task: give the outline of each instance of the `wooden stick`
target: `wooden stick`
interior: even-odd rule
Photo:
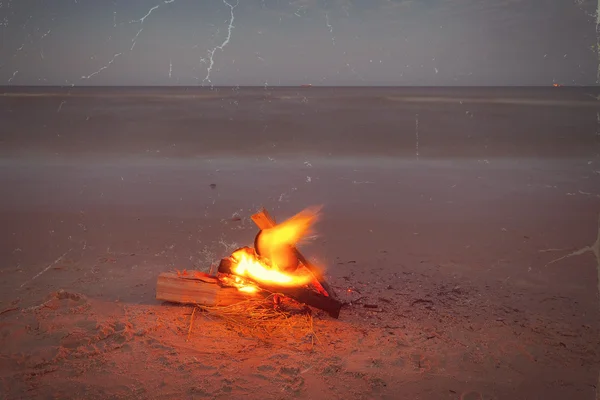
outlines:
[[[251,218],[258,228],[262,230],[274,227],[277,223],[273,217],[272,218],[266,209],[262,208],[261,210],[251,216]]]
[[[189,341],[193,325],[194,320],[194,316],[197,308],[195,305],[191,314],[190,323],[190,324],[186,341]]]
[[[320,270],[306,259],[295,246],[293,249],[296,257],[314,276],[318,285],[317,289],[321,289],[329,296],[336,298],[336,294],[324,278]],[[251,218],[260,230],[268,229],[276,226],[276,222],[263,207],[260,211],[252,215]],[[256,249],[256,242],[255,247]]]
[[[224,287],[219,284],[217,277],[203,277],[204,273],[196,274],[196,271],[187,271],[186,275],[179,274],[175,272],[171,272],[161,273],[157,280],[156,295],[156,299],[175,303],[188,304],[211,306],[225,306],[235,304],[259,296],[261,294],[241,292],[236,288],[230,287]]]

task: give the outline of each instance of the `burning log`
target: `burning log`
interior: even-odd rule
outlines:
[[[310,231],[310,227],[317,217],[317,211],[308,209],[278,225],[264,209],[252,216],[252,219],[261,230],[255,239],[255,248],[245,247],[237,250],[228,257],[221,260],[217,277],[196,271],[163,273],[158,277],[156,295],[157,300],[211,307],[226,307],[250,300],[267,301],[272,295],[276,308],[280,294],[303,304],[323,310],[333,317],[338,318],[343,303],[338,300],[317,267],[311,264],[294,246]]]
[[[261,289],[273,293],[278,293],[310,306],[320,309],[326,312],[332,317],[337,319],[339,315],[343,303],[336,299],[330,296],[326,296],[321,293],[315,291],[306,286],[284,286],[257,281],[248,277],[243,278],[253,283]],[[226,258],[221,260],[218,270],[219,274],[236,275],[234,270],[236,262],[233,258]]]
[[[292,250],[295,256],[302,264],[306,268],[314,275],[315,281],[314,283],[317,289],[320,293],[333,298],[336,298],[336,294],[323,277],[320,270],[309,261],[293,246]],[[275,219],[271,217],[269,213],[264,208],[250,217],[261,231],[275,227],[276,225]],[[260,234],[256,236],[254,245],[256,250],[258,248],[258,241]]]
[[[270,293],[279,293],[301,303],[323,310],[334,318],[338,319],[342,303],[337,300],[314,291],[307,287],[283,287],[256,282],[251,279],[246,279],[263,289],[255,292],[249,291],[240,291],[237,287],[225,285],[219,277],[211,276],[198,271],[188,271],[183,273],[171,272],[162,273],[158,276],[155,299],[175,303],[208,306],[227,306],[247,301],[251,299],[258,299],[263,298]],[[219,267],[219,273],[228,276],[235,276],[232,270],[232,265],[236,262],[228,258],[221,260]]]
[[[207,306],[226,306],[238,303],[259,296],[259,293],[255,293],[243,292],[234,287],[223,286],[220,281],[216,278],[198,271],[187,271],[183,273],[171,272],[162,273],[158,276],[156,291],[156,299],[158,300],[184,304],[197,304]]]

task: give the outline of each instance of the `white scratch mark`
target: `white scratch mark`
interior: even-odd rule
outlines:
[[[352,74],[356,76],[356,77],[362,81],[366,80],[357,72],[356,71],[350,64],[351,63],[346,63],[347,68],[349,69]],[[346,54],[345,51],[344,54]]]
[[[333,35],[333,28],[331,24],[330,25],[329,15],[326,11],[325,15],[326,19],[326,24],[329,29],[331,36],[333,46],[334,44],[335,46],[335,38]]]
[[[209,58],[208,62],[209,64],[207,68],[207,74],[203,81],[203,82],[208,81],[212,85],[212,81],[210,80],[210,76],[212,69],[214,65],[214,53],[218,50],[223,51],[224,47],[230,42],[231,37],[234,26],[233,24],[235,19],[234,10],[239,4],[239,0],[234,6],[230,4],[227,0],[223,0],[223,3],[227,5],[230,9],[230,18],[228,26],[228,31],[227,36],[221,45],[217,46],[208,52]]]
[[[596,47],[597,56],[598,62],[597,77],[596,84],[600,83],[600,0],[598,0],[597,4],[596,17],[596,40],[597,38]]]
[[[600,195],[592,194],[594,193],[587,192],[580,190],[578,190],[579,193],[583,195],[591,196],[596,197],[600,197]]]
[[[419,123],[418,114],[416,114],[415,125],[415,139],[416,139],[415,143],[416,157],[418,161],[419,159]]]
[[[132,23],[140,23],[140,28],[132,40],[132,44],[130,50],[134,50],[133,49],[136,43],[137,39],[143,30],[144,26],[144,22],[147,17],[151,15],[152,12],[160,7],[161,6],[160,4],[151,8],[148,12],[146,12],[148,13],[138,20],[133,20],[129,22]],[[166,0],[164,3],[167,4]]]
[[[121,55],[122,55],[122,53],[118,53],[113,56],[113,57],[107,64],[91,74],[87,76],[82,76],[82,79],[89,79],[94,76],[98,74],[102,71],[108,68],[115,60],[115,59]]]
[[[12,76],[8,79],[8,83],[11,83],[12,81],[18,73],[19,71],[17,70],[15,71],[14,71]]]
[[[600,302],[600,213],[598,219],[598,229],[596,241],[591,245],[586,246],[563,256],[550,261],[544,266],[546,267],[559,261],[573,257],[582,255],[590,251],[594,255],[596,259],[597,279],[597,287],[599,299]]]
[[[546,249],[538,250],[539,253],[552,252],[560,252],[568,250],[569,249],[563,248],[549,248],[551,249]]]
[[[170,60],[169,67],[169,79],[171,79],[172,75],[172,60]]]
[[[40,272],[32,278],[21,285],[20,288],[24,287],[27,284],[31,282],[40,276],[63,259],[72,249],[70,249],[45,268],[45,269]]]
[[[140,23],[140,28],[135,35],[132,40],[132,44],[129,51],[132,51],[135,46],[137,39],[143,30],[144,26],[144,22],[147,17],[150,16],[153,11],[159,8],[162,4],[158,4],[150,9],[143,17],[137,20],[133,20],[129,22],[130,24],[135,23]],[[117,57],[123,54],[122,52],[114,55],[112,59],[108,64],[101,68],[97,71],[87,76],[82,76],[82,79],[88,79],[105,69],[112,64]],[[116,11],[113,11],[113,26],[116,27]],[[174,2],[176,0],[164,0],[163,4],[169,4]]]
[[[61,111],[62,107],[62,106],[67,102],[63,100],[60,104],[57,110],[57,113]]]

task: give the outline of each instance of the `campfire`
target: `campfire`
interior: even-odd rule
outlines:
[[[217,273],[213,275],[197,271],[181,271],[161,273],[157,282],[156,299],[164,301],[210,307],[236,307],[243,310],[244,304],[270,301],[273,307],[278,307],[281,303],[289,300],[325,311],[333,318],[338,318],[342,304],[324,278],[320,270],[302,255],[295,246],[312,233],[312,227],[319,217],[320,208],[308,208],[278,225],[264,208],[250,217],[260,230],[254,240],[254,247],[244,247],[234,251],[231,255],[220,260]]]

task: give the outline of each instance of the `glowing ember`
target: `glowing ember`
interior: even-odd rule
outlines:
[[[230,286],[236,287],[239,291],[251,294],[259,292],[261,290],[257,286],[238,276],[229,275],[225,276],[220,276],[220,280],[227,285]]]
[[[242,292],[249,293],[255,293],[259,290],[258,289],[257,287],[252,285],[245,284],[242,286],[238,287],[238,290]]]

